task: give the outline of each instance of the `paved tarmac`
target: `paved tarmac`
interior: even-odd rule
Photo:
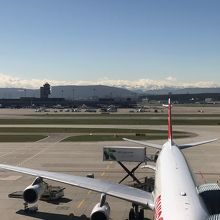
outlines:
[[[124,141],[118,142],[94,142],[68,143],[60,142],[67,134],[50,134],[50,136],[35,143],[0,143],[0,163],[22,166],[32,168],[85,176],[89,173],[94,173],[96,178],[117,182],[125,175],[121,167],[116,163],[102,161],[102,148],[106,145],[121,145],[132,146],[136,145]],[[50,184],[63,186],[66,187],[65,192],[65,198],[61,200],[56,204],[41,201],[38,203],[39,207],[39,212],[34,215],[28,216],[22,211],[23,207],[23,200],[8,198],[8,194],[13,192],[22,190],[32,183],[34,178],[30,176],[17,173],[0,170],[0,207],[1,219],[6,220],[31,220],[37,219],[48,220],[83,220],[88,219],[92,209],[100,198],[100,194],[59,183],[48,181]],[[220,152],[220,140],[216,142],[184,150],[184,153],[191,167],[196,179],[198,185],[203,183],[220,181],[220,162],[219,158]],[[220,138],[220,126],[173,126],[173,130],[178,131],[184,131],[196,133],[198,136],[191,138],[175,140],[178,143],[186,143],[215,138]],[[127,219],[131,204],[125,201],[110,197],[108,199],[111,209],[111,220],[123,220]],[[3,127],[73,127],[83,127],[114,128],[114,125],[36,125],[0,125]],[[167,126],[155,126],[117,125],[117,128],[139,128],[162,129],[167,130]],[[138,169],[136,174],[141,180],[146,176],[154,176],[150,170],[144,170]],[[145,218],[153,219],[151,211],[145,211]],[[152,141],[150,142],[163,144],[166,140]],[[156,151],[148,148],[146,153],[151,154]],[[128,184],[132,184],[132,180],[128,179],[123,183]],[[213,113],[218,113],[217,108],[209,110]],[[130,169],[135,165],[131,163],[126,164]],[[24,111],[19,111],[21,118]]]
[[[119,165],[114,162],[102,162],[102,147],[105,145],[135,145],[125,142],[98,142],[94,143],[85,142],[81,143],[0,143],[0,162],[6,164],[17,165],[32,168],[78,175],[84,176],[89,173],[94,173],[96,178],[117,182],[125,175]],[[22,201],[23,200],[8,198],[9,193],[22,190],[29,185],[33,181],[33,177],[12,172],[4,171],[0,171],[0,207],[1,219],[8,220],[16,219],[19,220],[24,219],[67,220],[82,220],[89,216],[93,207],[99,200],[100,195],[97,193],[49,181],[55,185],[60,185],[66,187],[65,192],[65,199],[61,200],[58,204],[54,204],[41,201],[39,203],[39,211],[36,215],[30,216],[24,215]],[[220,181],[220,164],[219,160],[220,150],[219,143],[218,142],[189,149],[184,151],[199,184],[207,182],[215,182]],[[113,220],[126,220],[130,207],[130,203],[117,199],[109,197],[108,200],[111,207],[111,216]],[[143,179],[146,175],[150,176],[154,175],[150,171],[139,169],[137,176]],[[152,213],[148,211],[144,215],[152,220]],[[133,182],[129,178],[125,183],[127,184]],[[127,164],[130,168],[134,166],[130,163]],[[150,149],[146,152],[151,153],[154,151]],[[203,129],[201,129],[203,134]]]
[[[102,146],[108,144],[114,144],[110,142],[106,143],[98,142],[100,143],[21,143],[17,144],[5,143],[0,143],[0,162],[6,164],[17,165],[32,168],[66,173],[84,176],[89,173],[94,173],[96,178],[108,180],[116,182],[120,180],[124,174],[118,164],[107,162],[102,162]],[[16,199],[8,198],[8,194],[13,192],[22,190],[28,186],[33,181],[33,177],[13,172],[4,171],[0,170],[0,205],[1,219],[9,220],[10,219],[48,219],[52,220],[57,219],[61,220],[72,219],[77,220],[86,218],[79,216],[84,215],[88,217],[94,205],[99,202],[100,194],[85,190],[80,189],[62,184],[54,183],[52,184],[66,186],[65,197],[59,204],[53,204],[40,201],[39,204],[39,212],[33,216],[25,216],[22,210],[23,207],[22,200]],[[111,206],[112,214],[112,219],[119,220],[126,219],[130,207],[130,203],[117,199],[108,197],[108,200]],[[144,177],[146,171],[141,170],[140,177]],[[126,183],[130,183],[131,179]],[[69,217],[73,215],[77,217]]]
[[[83,114],[87,115],[92,114],[101,114],[100,109],[97,109],[97,113],[85,112],[85,108],[80,112],[66,112],[64,111],[60,112],[60,109],[57,109],[57,112],[54,112],[55,109],[49,109],[48,108],[49,112],[43,112],[45,111],[39,112],[35,112],[35,109],[27,108],[16,109],[4,108],[0,108],[0,118],[15,116],[21,117],[27,115],[38,115],[36,116],[50,114],[58,115],[62,115],[64,114],[68,115],[75,114],[73,115]],[[186,106],[180,105],[176,105],[175,103],[175,108],[172,109],[173,114],[219,114],[219,104],[217,105],[193,105],[184,105]],[[112,114],[139,114],[137,115],[150,114],[155,113],[155,117],[156,116],[155,109],[157,109],[159,114],[160,113],[165,113],[166,115],[166,111],[159,102],[157,106],[148,104],[146,107],[146,112],[140,112],[138,113],[134,111],[137,109],[125,108],[118,108],[118,111],[114,113],[109,113]],[[128,111],[132,110],[136,113],[131,113]]]

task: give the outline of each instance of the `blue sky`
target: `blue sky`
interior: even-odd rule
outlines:
[[[30,80],[35,79],[50,79],[56,81],[74,82],[79,81],[121,80],[132,81],[143,79],[158,81],[171,77],[175,81],[186,82],[211,81],[220,85],[220,0],[214,0],[83,0],[0,0],[0,73],[13,78]]]

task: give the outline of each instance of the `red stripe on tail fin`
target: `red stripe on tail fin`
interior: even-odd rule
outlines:
[[[171,102],[169,97],[168,102],[168,139],[171,140],[172,140],[172,127],[171,112]]]

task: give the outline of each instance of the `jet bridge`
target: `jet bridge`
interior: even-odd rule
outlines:
[[[126,178],[130,176],[133,180],[139,184],[141,184],[141,183],[135,175],[134,172],[138,169],[141,164],[146,162],[148,158],[146,156],[146,147],[141,147],[115,146],[104,146],[103,149],[103,161],[115,161],[124,169],[127,174],[126,176],[119,181],[119,183],[123,182]],[[138,164],[131,170],[130,170],[125,166],[123,162],[138,162]]]

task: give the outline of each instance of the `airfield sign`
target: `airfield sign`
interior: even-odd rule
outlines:
[[[115,146],[104,146],[103,149],[103,161],[111,161],[130,162],[144,162],[146,158],[146,148],[144,147],[133,147]]]

